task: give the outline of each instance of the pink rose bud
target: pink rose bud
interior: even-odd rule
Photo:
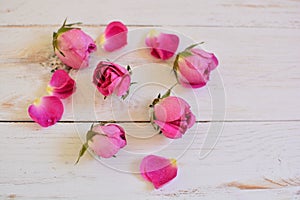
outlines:
[[[63,99],[64,99],[72,95],[75,90],[75,81],[70,77],[68,73],[63,70],[56,70],[53,74],[49,84],[47,88],[47,92],[51,95],[57,96],[58,98]]]
[[[115,156],[115,155],[121,148],[125,147],[127,143],[124,130],[121,126],[114,124],[109,124],[107,125],[100,125],[92,126],[90,130],[87,132],[86,139],[86,143],[83,145],[76,163],[78,163],[80,158],[82,157],[88,147],[97,155],[100,157],[105,158],[109,158]]]
[[[110,95],[114,93],[118,96],[122,96],[124,98],[127,96],[131,82],[130,72],[131,72],[130,68],[128,65],[127,69],[115,63],[105,61],[101,61],[97,66],[95,70],[94,71],[93,78],[93,82],[97,88],[99,92],[105,96],[105,97]]]
[[[110,23],[109,23],[106,28],[104,34],[101,35],[100,40],[100,44],[103,48],[106,51],[111,52],[113,51],[121,48],[127,44],[127,35],[128,31],[127,27],[121,22],[115,21]]]
[[[166,93],[161,99],[160,95],[155,99],[150,107],[154,109],[151,117],[151,121],[154,125],[158,126],[162,134],[169,138],[174,139],[181,138],[184,133],[195,124],[195,115],[191,112],[189,104],[184,100],[182,98],[173,96],[169,96],[171,90],[169,90],[167,95]]]
[[[147,155],[142,161],[140,165],[140,172],[143,178],[148,181],[152,183],[156,189],[160,188],[165,184],[169,182],[174,179],[177,175],[177,167],[176,160],[174,159],[167,159],[159,156],[151,155]]]
[[[197,45],[193,45],[189,47],[184,51],[179,53],[176,58],[173,68],[176,74],[179,83],[185,87],[198,88],[205,86],[209,80],[210,72],[215,69],[218,65],[218,61],[214,54],[210,53],[198,48],[193,48]]]
[[[64,111],[64,109],[63,105],[61,101],[58,97],[54,96],[45,96],[43,97],[35,100],[33,104],[29,106],[28,111],[29,116],[42,127],[47,127],[53,125],[58,121],[60,120]]]
[[[89,64],[89,54],[97,50],[96,45],[92,38],[78,28],[73,28],[72,26],[80,23],[70,24],[66,24],[66,19],[64,23],[57,33],[53,32],[53,47],[56,54],[64,64],[75,69],[86,68]]]
[[[145,42],[147,46],[151,48],[151,55],[159,59],[166,60],[172,57],[175,53],[178,47],[179,43],[179,38],[178,36],[173,34],[159,33],[154,30],[152,30],[147,36]]]

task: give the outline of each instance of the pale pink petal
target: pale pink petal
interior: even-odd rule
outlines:
[[[214,70],[218,65],[218,60],[214,54],[212,53],[207,52],[201,49],[195,48],[191,50],[192,52],[193,53],[204,58],[209,60],[209,64],[210,70]]]
[[[65,55],[62,55],[56,48],[55,52],[57,56],[61,59],[63,63],[75,69],[83,68],[88,66],[89,62],[89,54],[95,51],[96,51],[96,47],[95,43],[92,38],[79,29],[72,29],[59,35],[57,39],[58,43],[58,46],[59,50]]]
[[[120,126],[116,124],[106,124],[108,125],[100,126],[101,125],[95,126],[93,127],[93,131],[98,133],[106,135],[109,139],[111,143],[120,148],[122,148],[127,144],[126,140],[125,133],[124,129]]]
[[[47,127],[53,125],[58,121],[61,119],[64,109],[63,105],[61,101],[58,97],[54,96],[44,96],[38,100],[33,104],[29,106],[28,111],[29,116],[36,122],[39,124],[43,127]]]
[[[131,82],[131,78],[129,74],[124,76],[123,76],[121,81],[118,85],[116,89],[116,94],[117,96],[121,96],[125,94],[126,94],[126,93],[129,89]]]
[[[66,98],[73,94],[73,93],[75,90],[75,81],[70,77],[68,73],[63,70],[56,70],[53,74],[49,84],[49,88],[48,89],[51,94],[58,97],[62,99]]]
[[[89,147],[99,156],[105,158],[109,158],[113,156],[119,151],[120,147],[116,146],[110,138],[104,135],[96,135],[92,138],[92,142],[89,142]]]
[[[128,30],[126,26],[121,22],[116,21],[109,24],[108,24],[105,30],[102,43],[103,47],[105,51],[111,52],[120,48],[126,45],[127,43],[127,34]]]
[[[172,159],[168,159],[158,156],[153,155],[149,155],[144,158],[143,159],[140,165],[140,170],[141,174],[145,180],[152,182],[152,183],[156,189],[160,188],[161,187],[165,184],[169,182],[177,176],[177,168],[176,161]]]
[[[209,74],[210,72],[208,68],[208,64],[209,64],[206,59],[201,59],[200,60],[198,56],[190,56],[183,59],[180,59],[178,63],[179,69],[178,68],[179,74],[179,80],[180,82],[183,86],[197,88],[205,86],[209,79]]]
[[[188,105],[186,101],[179,97],[171,96],[161,100],[161,101],[154,106],[154,114],[156,119],[160,121],[174,121],[176,120],[183,115],[185,111],[186,105]]]
[[[150,32],[145,41],[146,45],[151,48],[151,55],[159,59],[166,60],[172,57],[175,53],[178,47],[179,43],[179,38],[177,35],[171,34],[161,33],[157,35]]]

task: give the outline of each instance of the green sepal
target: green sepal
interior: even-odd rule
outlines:
[[[188,51],[195,47],[199,45],[204,44],[204,42],[198,42],[200,43],[193,44],[189,46],[184,50],[187,51]]]
[[[76,159],[75,166],[79,161],[82,156],[83,156],[86,151],[88,147],[88,143],[86,142],[87,143],[83,144],[78,156],[77,161]]]

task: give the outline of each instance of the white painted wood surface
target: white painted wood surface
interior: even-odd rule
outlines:
[[[283,1],[276,0],[256,1],[229,0],[225,1],[108,1],[32,1],[0,1],[0,75],[1,79],[0,96],[0,199],[116,199],[120,198],[141,199],[300,199],[300,100],[300,72],[299,68],[300,58],[300,2],[295,0]],[[120,20],[129,25],[130,33],[139,35],[141,31],[154,26],[176,32],[184,39],[183,44],[193,41],[205,41],[203,47],[216,53],[220,61],[218,72],[213,72],[209,87],[194,91],[187,91],[179,86],[175,88],[174,93],[185,98],[191,105],[199,121],[182,139],[171,142],[154,133],[149,124],[142,122],[148,120],[147,107],[151,98],[167,86],[172,85],[173,75],[168,76],[168,65],[152,59],[148,56],[146,51],[128,54],[120,59],[120,63],[130,63],[134,70],[134,79],[138,79],[140,85],[147,84],[143,89],[154,89],[141,96],[141,90],[133,90],[132,97],[123,103],[114,98],[103,101],[101,95],[91,99],[91,106],[97,106],[92,116],[85,103],[80,101],[84,96],[83,90],[94,96],[93,88],[79,88],[74,98],[65,101],[66,110],[62,122],[45,130],[30,121],[26,109],[34,98],[44,94],[44,89],[50,77],[49,59],[52,53],[51,36],[66,16],[73,22],[80,21],[84,22],[83,29],[96,39],[102,31],[105,24],[116,19]],[[128,133],[128,145],[116,158],[99,162],[86,154],[77,167],[73,165],[82,143],[80,139],[90,125],[89,120],[119,120]],[[136,173],[139,159],[150,151],[161,155],[177,158],[180,172],[175,181],[156,191],[137,174],[113,170],[105,165]],[[214,100],[209,95],[221,87],[217,84],[218,74],[222,77],[225,92],[226,114],[225,119],[220,109],[213,113],[212,108]],[[216,146],[210,145],[206,142],[214,136],[214,127],[225,125]],[[164,77],[161,86],[152,85],[145,75],[145,70],[159,81],[157,73]],[[105,54],[99,50],[92,58],[92,65],[100,57],[112,57],[120,52],[111,55]],[[90,84],[89,69],[77,74],[77,78],[87,77],[83,83]],[[156,73],[151,70],[162,66],[162,70]],[[205,157],[201,157],[202,153],[212,151]],[[147,60],[151,63],[150,67],[144,65]],[[137,138],[151,136],[148,140]],[[77,72],[71,72],[75,78]],[[114,109],[110,106],[114,101]]]

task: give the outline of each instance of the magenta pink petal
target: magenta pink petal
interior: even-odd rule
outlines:
[[[156,189],[160,188],[161,187],[165,184],[169,182],[177,176],[177,169],[176,160],[172,159],[167,159],[159,156],[151,155],[147,155],[142,161],[140,165],[140,170],[141,174],[145,180],[152,182],[152,183]]]
[[[162,122],[157,120],[154,120],[155,124],[157,124],[160,128],[163,134],[164,135],[169,138],[174,139],[181,138],[183,133],[180,132],[181,128],[180,126],[175,126],[172,124],[166,122]]]
[[[115,21],[107,25],[106,30],[105,28],[104,36],[102,36],[102,40],[101,42],[105,51],[111,52],[120,48],[126,45],[127,43],[127,35],[128,31],[127,27],[121,22]]]
[[[70,77],[68,73],[63,70],[56,70],[52,76],[52,77],[49,84],[48,91],[48,92],[57,97],[63,99],[68,97],[74,93],[75,89],[75,81]]]
[[[53,125],[58,121],[60,120],[64,111],[64,109],[63,105],[61,101],[58,97],[54,96],[45,96],[41,98],[36,100],[33,104],[29,106],[28,111],[29,116],[36,122],[43,127],[47,127]]]

